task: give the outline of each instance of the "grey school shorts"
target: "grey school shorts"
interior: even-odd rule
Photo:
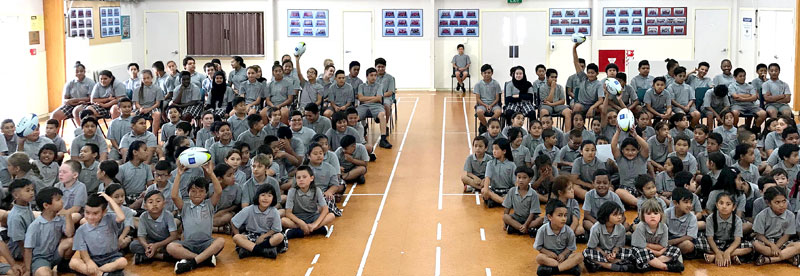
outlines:
[[[318,213],[296,213],[295,216],[296,216],[303,221],[308,224],[315,222],[319,217],[321,215]]]
[[[767,111],[771,110],[775,110],[782,113],[785,112],[792,112],[792,108],[787,104],[783,103],[770,103],[766,105],[766,109]]]
[[[206,249],[210,247],[214,241],[214,239],[213,238],[202,241],[197,240],[177,241],[176,242],[181,245],[186,249],[196,254],[200,254]]]
[[[380,113],[385,112],[384,106],[380,104],[376,103],[365,103],[367,104],[362,104],[356,107],[360,120],[362,120],[369,116],[374,118],[378,116]]]
[[[56,259],[51,261],[45,258],[38,257],[34,257],[31,262],[30,272],[32,276],[39,268],[44,267],[50,270],[61,262],[61,257],[55,254]],[[0,274],[6,275],[10,269],[10,265],[5,263],[0,263]]]
[[[491,111],[492,112],[488,112],[485,106],[481,105],[476,105],[475,108],[476,112],[480,110],[483,110],[486,115],[489,116],[490,116],[496,112],[502,112],[502,108],[498,105],[496,105],[492,106]]]
[[[548,105],[541,105],[540,110],[547,110],[549,115],[558,114],[562,114],[560,113],[569,108],[565,105],[550,106]]]
[[[673,112],[677,113],[686,114],[683,109],[676,107],[673,106]],[[690,113],[698,111],[694,105],[692,106],[690,106],[689,114]]]
[[[751,105],[732,105],[731,108],[732,111],[738,111],[741,113],[739,114],[748,115],[754,115],[758,112],[763,110],[760,107],[753,104],[749,104]]]

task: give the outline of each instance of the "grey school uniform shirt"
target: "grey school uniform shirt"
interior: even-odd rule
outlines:
[[[263,211],[256,205],[251,205],[246,207],[239,212],[231,219],[231,223],[238,228],[244,227],[244,230],[248,233],[255,233],[262,234],[271,231],[279,234],[282,230],[280,215],[278,209],[272,206],[268,207]]]
[[[713,109],[718,113],[722,111],[725,107],[729,107],[731,104],[730,97],[725,96],[721,97],[718,97],[715,95],[713,90],[710,89],[705,92],[704,99],[703,103],[701,107],[703,108],[707,108],[709,107]]]
[[[325,208],[326,205],[323,193],[319,188],[310,188],[304,193],[300,188],[294,187],[288,191],[285,209],[292,210],[292,213],[302,218],[305,217],[309,217],[320,213],[320,208]]]
[[[729,91],[729,95],[756,95],[756,91],[754,87],[747,83],[741,84],[734,82],[728,85]],[[732,96],[731,97],[732,105],[738,106],[742,106],[747,107],[756,106],[759,104],[759,100],[751,101],[740,101],[734,100]]]
[[[642,89],[646,90],[651,88],[653,84],[653,81],[655,77],[651,75],[643,76],[641,74],[637,74],[637,75],[630,79],[629,85],[635,89],[636,90]]]
[[[695,96],[694,89],[691,88],[691,86],[685,83],[680,84],[676,83],[672,83],[667,89],[670,93],[673,99],[681,105],[688,105],[689,101],[695,101]]]
[[[620,181],[620,186],[632,188],[634,187],[634,180],[639,174],[643,174],[647,172],[647,159],[641,156],[642,155],[638,155],[633,159],[629,160],[623,155],[615,159],[619,169]]]
[[[712,80],[712,82],[713,86],[726,85],[726,86],[730,84],[735,82],[735,78],[732,74],[730,75],[720,74],[715,76]]]
[[[44,259],[51,262],[51,263],[62,257],[57,255],[57,249],[62,237],[65,233],[65,219],[61,216],[56,216],[51,220],[48,221],[44,216],[39,216],[29,225],[25,234],[24,247],[32,250],[32,260]]]
[[[138,102],[142,108],[147,108],[152,106],[158,101],[164,101],[164,92],[156,84],[146,85],[143,84],[141,87],[142,88],[141,97],[139,90],[133,91],[132,96],[133,97],[132,102]]]
[[[646,140],[649,148],[649,156],[650,160],[661,163],[665,162],[668,154],[670,153],[669,148],[671,140],[665,138],[663,142],[659,141],[657,136],[654,136]]]
[[[610,190],[603,196],[600,196],[598,192],[594,189],[593,189],[586,193],[584,203],[582,209],[584,210],[584,214],[589,213],[592,217],[597,218],[599,209],[604,203],[609,201],[615,203],[621,207],[624,212],[625,207],[618,195],[614,192]]]
[[[353,158],[361,161],[368,162],[369,158],[368,153],[365,146],[361,144],[356,144],[356,148],[352,155]],[[344,150],[340,147],[338,147],[335,154],[341,167],[343,167],[346,171],[352,169],[356,165],[346,160],[344,156]]]
[[[192,244],[202,244],[214,238],[211,236],[213,221],[214,207],[211,203],[210,199],[206,199],[200,203],[196,205],[190,200],[185,201],[181,210],[181,215],[183,226],[182,242]]]
[[[117,80],[114,80],[114,82],[107,86],[104,86],[100,83],[96,83],[92,90],[91,97],[93,99],[97,98],[120,97],[127,96],[126,89],[125,85]]]
[[[280,193],[281,190],[278,181],[274,177],[266,176],[262,182],[258,182],[254,177],[250,177],[247,181],[242,184],[241,189],[242,193],[241,198],[241,203],[249,204],[254,204],[252,200],[260,186],[265,185],[271,185],[276,192],[276,193]]]
[[[123,224],[116,222],[116,217],[115,213],[106,213],[101,219],[95,227],[87,223],[76,229],[72,249],[76,251],[87,251],[93,259],[100,258],[113,254],[119,250],[118,245],[118,240],[115,234],[123,227]]]
[[[665,217],[669,232],[670,236],[677,237],[688,236],[694,239],[698,238],[697,237],[698,229],[697,220],[694,214],[690,212],[678,217],[675,211],[675,207],[670,207],[665,210]]]
[[[314,133],[321,134],[326,134],[328,130],[332,129],[332,125],[330,119],[326,117],[322,116],[318,116],[318,119],[314,122],[307,121],[304,117],[303,121],[303,125],[306,127],[310,128],[316,132]]]
[[[327,88],[327,93],[329,96],[328,101],[333,103],[340,107],[345,105],[349,103],[353,104],[355,100],[354,89],[350,84],[346,83],[340,86],[334,82],[330,87]]]
[[[325,88],[321,84],[317,82],[313,83],[313,84],[307,81],[303,84],[302,94],[301,92],[300,96],[298,109],[305,109],[306,105],[310,103],[316,103],[317,97],[323,95]]]
[[[712,79],[706,76],[705,76],[701,78],[694,74],[687,76],[687,80],[686,82],[695,90],[700,87],[710,87]]]
[[[550,223],[547,223],[538,229],[533,247],[540,252],[543,248],[558,254],[559,254],[565,250],[575,251],[577,248],[575,242],[575,235],[572,229],[565,224],[557,233],[551,228]]]
[[[790,211],[784,211],[780,216],[774,213],[771,208],[766,208],[756,215],[753,224],[753,231],[758,234],[764,235],[767,239],[778,239],[783,235],[794,235],[796,232],[796,228],[795,215]]]
[[[147,186],[147,182],[153,180],[153,174],[148,164],[141,163],[137,166],[131,162],[127,162],[119,167],[119,172],[116,177],[122,184],[127,195],[138,195],[144,191]]]
[[[73,79],[67,82],[64,86],[62,95],[64,99],[89,98],[92,91],[95,85],[95,81],[89,78],[84,77],[84,80]],[[69,113],[65,115],[70,115]]]
[[[537,192],[531,187],[528,188],[524,195],[519,193],[519,188],[516,186],[510,189],[504,199],[502,206],[508,209],[513,209],[513,213],[511,215],[514,219],[521,223],[525,222],[530,214],[541,214],[539,198]]]
[[[705,221],[706,223],[706,237],[710,237],[715,240],[732,242],[735,237],[743,238],[743,231],[742,226],[743,222],[741,218],[732,213],[731,213],[727,219],[723,219],[718,213],[713,216],[708,216]]]
[[[671,105],[671,100],[673,97],[670,91],[666,89],[660,93],[656,93],[654,89],[650,87],[645,93],[643,101],[644,104],[650,104],[653,109],[660,113],[666,112],[668,105]]]
[[[631,246],[637,248],[641,249],[646,248],[647,244],[658,244],[664,247],[668,246],[668,236],[669,232],[668,227],[664,222],[659,223],[658,228],[654,232],[645,222],[641,221],[637,226],[631,237]]]
[[[137,237],[144,237],[149,241],[156,242],[165,240],[170,236],[170,232],[174,232],[177,231],[177,226],[174,220],[172,213],[166,210],[162,210],[162,212],[156,220],[152,218],[148,211],[141,214],[137,227]]]
[[[240,84],[247,81],[247,68],[243,67],[240,67],[239,70],[233,70],[229,73],[228,80],[231,84],[232,82],[234,87],[239,88]]]
[[[615,248],[622,248],[625,246],[626,232],[624,228],[621,224],[616,224],[610,234],[606,225],[596,222],[591,228],[587,245],[588,249],[600,248],[606,251],[611,251]]]
[[[40,136],[36,141],[32,142],[26,139],[24,140],[23,144],[24,152],[28,155],[30,159],[35,160],[39,160],[39,149],[46,144],[53,144],[52,140],[44,136]]]
[[[686,156],[685,157],[681,159],[674,150],[666,156],[670,157],[674,156],[680,158],[682,162],[683,170],[694,174],[694,173],[698,171],[698,162],[696,158],[692,155],[691,156],[691,152],[687,152]]]
[[[266,92],[270,94],[268,98],[272,104],[277,106],[287,100],[289,96],[294,96],[297,94],[294,92],[300,89],[299,84],[295,83],[292,79],[283,78],[282,80],[278,81],[273,81],[268,84],[268,88]]]
[[[605,97],[605,92],[603,89],[603,85],[600,80],[596,80],[592,81],[588,80],[588,77],[585,72],[579,72],[577,75],[581,82],[583,84],[577,88],[581,89],[576,97],[576,102],[581,104],[585,106],[584,108],[586,109],[590,106],[596,103],[601,97]]]
[[[488,84],[486,81],[482,80],[477,83],[474,87],[473,93],[477,95],[484,104],[491,105],[496,99],[497,101],[496,105],[500,105],[501,101],[498,97],[501,97],[502,92],[501,88],[499,84],[496,80],[492,79]]]
[[[19,246],[19,241],[24,241],[28,227],[34,220],[34,215],[30,207],[16,204],[12,204],[13,206],[9,212],[7,218],[7,234],[9,239],[8,244],[8,248],[14,258],[21,258],[24,248]]]
[[[259,98],[264,98],[267,94],[267,86],[263,83],[256,81],[251,82],[247,80],[242,82],[238,89],[239,91],[239,95],[245,98],[245,104],[249,105],[254,102]]]
[[[471,61],[469,55],[463,54],[464,55],[458,54],[460,55],[455,55],[452,60],[451,63],[454,63],[457,67],[462,68],[466,67],[467,65],[471,64]]]
[[[502,161],[502,162],[496,159],[493,159],[487,163],[485,178],[486,177],[491,179],[490,187],[496,189],[508,189],[514,186],[514,182],[515,178],[514,172],[517,166],[512,162],[508,160]]]

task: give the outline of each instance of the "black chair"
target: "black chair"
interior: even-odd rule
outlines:
[[[452,68],[451,83],[451,93],[452,95],[455,91],[455,80],[456,76],[455,75],[456,69],[454,68]],[[472,93],[471,78],[471,74],[469,74],[466,78],[468,82],[466,89],[467,88],[468,95]],[[468,69],[466,72],[469,73]]]

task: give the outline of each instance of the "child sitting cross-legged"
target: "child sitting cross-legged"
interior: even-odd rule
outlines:
[[[123,275],[122,271],[128,262],[119,251],[118,240],[115,234],[122,226],[126,216],[118,204],[108,195],[103,193],[89,195],[84,211],[85,217],[87,223],[80,226],[76,231],[72,250],[76,251],[68,266],[73,270],[84,275]],[[105,212],[107,204],[113,209],[114,213]]]
[[[295,186],[291,188],[288,192],[285,208],[285,217],[282,218],[282,225],[286,230],[284,235],[289,239],[302,237],[306,235],[315,234],[327,235],[329,226],[335,218],[334,214],[329,212],[329,209],[322,191],[314,185],[314,172],[309,166],[301,165],[297,170],[295,177]]]
[[[786,260],[791,260],[792,265],[796,266],[800,265],[800,243],[790,241],[790,237],[796,233],[796,225],[795,216],[791,211],[787,211],[787,196],[785,191],[777,187],[771,187],[764,192],[764,200],[768,202],[769,208],[763,210],[755,217],[753,225],[753,230],[756,234],[756,239],[753,244],[756,252],[758,256],[755,263],[757,265],[761,265],[779,262]]]
[[[567,224],[567,217],[570,215],[566,205],[561,200],[552,200],[547,203],[545,210],[549,222],[538,229],[535,240],[534,248],[539,252],[536,257],[536,263],[538,264],[537,275],[542,276],[546,276],[566,272],[575,275],[580,275],[581,269],[579,265],[584,259],[583,255],[576,252],[575,234]]]
[[[735,214],[736,206],[732,195],[726,192],[718,193],[715,199],[716,208],[714,212],[706,218],[706,237],[699,238],[706,241],[698,243],[698,249],[704,252],[704,258],[707,263],[714,263],[718,266],[722,267],[741,264],[739,257],[752,253],[752,242],[743,239],[743,220]]]
[[[147,192],[144,198],[144,206],[146,210],[140,217],[137,229],[137,239],[132,241],[129,246],[130,251],[134,253],[134,264],[139,265],[150,261],[153,259],[168,260],[169,255],[166,251],[166,246],[170,243],[178,238],[177,224],[171,212],[165,209],[166,202],[163,194],[158,190],[154,189]]]
[[[529,186],[530,180],[534,173],[532,169],[528,167],[517,167],[515,171],[516,179],[516,186],[510,189],[502,204],[504,208],[503,222],[506,230],[509,234],[514,233],[528,234],[531,236],[535,236],[536,231],[541,225],[543,221],[543,217],[538,217],[541,212],[539,200],[537,192]],[[513,208],[513,213],[510,212]]]
[[[694,257],[695,247],[698,242],[698,228],[696,216],[692,212],[692,202],[693,200],[692,193],[682,187],[677,187],[673,190],[672,199],[675,203],[669,208],[665,210],[665,215],[669,231],[669,244],[678,247],[685,256],[689,257]]]
[[[285,252],[288,246],[283,235],[280,214],[276,207],[280,199],[278,193],[272,185],[262,185],[257,190],[252,200],[253,204],[244,208],[231,219],[232,229],[234,234],[233,238],[239,258],[244,258],[253,254],[273,259],[277,257],[278,251]]]
[[[668,244],[668,240],[669,232],[668,227],[663,221],[664,214],[662,206],[659,202],[652,198],[644,201],[639,210],[639,222],[631,238],[631,244],[636,252],[634,253],[637,269],[645,271],[651,268],[673,272],[682,272],[684,268],[681,258],[681,253],[679,248]]]
[[[612,201],[606,201],[597,210],[597,221],[592,225],[586,249],[583,252],[585,266],[589,272],[595,272],[600,268],[618,272],[623,272],[632,271],[633,265],[634,250],[625,246],[626,233],[624,225],[624,210],[619,203]]]
[[[36,201],[38,206],[42,211],[41,215],[35,219],[28,227],[25,237],[24,244],[25,250],[24,254],[25,268],[31,275],[53,275],[52,268],[57,265],[60,267],[69,267],[68,263],[73,253],[72,249],[73,241],[72,237],[75,232],[74,223],[70,214],[68,213],[61,215],[62,207],[62,192],[58,188],[52,187],[48,187],[39,191],[36,195]],[[10,262],[14,259],[6,259]]]

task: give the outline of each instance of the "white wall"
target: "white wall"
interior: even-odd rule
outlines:
[[[145,0],[135,4],[123,3],[123,14],[131,14],[132,26],[132,39],[111,45],[91,46],[83,51],[84,60],[96,61],[97,66],[123,64],[131,60],[144,63],[144,29],[143,20],[145,11],[179,11],[180,56],[186,55],[185,11],[261,11],[265,13],[265,56],[245,58],[247,64],[270,66],[273,61],[291,50],[297,42],[303,41],[309,44],[303,66],[321,68],[323,59],[331,57],[338,69],[345,68],[348,61],[343,60],[343,28],[342,17],[344,11],[373,11],[373,56],[387,58],[389,65],[388,71],[395,76],[401,89],[450,89],[450,62],[457,44],[464,43],[475,67],[492,61],[482,60],[480,52],[480,38],[439,38],[436,32],[436,9],[475,8],[485,11],[546,11],[550,8],[593,8],[593,34],[586,43],[579,48],[579,55],[591,62],[597,62],[598,49],[623,49],[634,50],[636,60],[647,59],[652,62],[652,74],[661,75],[666,72],[662,61],[668,57],[681,61],[688,69],[704,58],[694,56],[694,46],[702,43],[702,38],[694,38],[694,14],[696,9],[725,9],[730,11],[730,30],[720,30],[728,33],[730,40],[729,56],[735,65],[752,70],[756,63],[757,41],[738,41],[741,17],[752,16],[756,8],[794,10],[794,1],[780,0],[705,0],[683,1],[653,0],[646,1],[620,0],[527,0],[520,4],[511,4],[498,0],[471,0],[468,4],[461,0],[408,0],[402,1],[380,0],[270,0],[266,1],[246,0],[227,1],[201,0]],[[687,36],[665,37],[615,37],[601,36],[602,7],[639,7],[643,6],[687,6]],[[424,36],[420,38],[382,38],[379,20],[383,8],[420,8],[424,10]],[[329,38],[289,38],[286,33],[286,10],[301,8],[329,9]],[[555,50],[547,52],[546,59],[540,62],[567,75],[574,70],[571,64],[571,43],[568,37],[543,37],[541,43],[555,42]],[[196,58],[201,64],[211,59],[211,57]],[[361,61],[363,68],[372,65],[372,61]],[[476,75],[479,70],[473,69],[471,74]],[[559,81],[566,82],[566,76]],[[709,61],[713,65],[719,61]]]
[[[6,89],[0,90],[0,98],[5,99],[0,101],[0,118],[11,118],[16,121],[26,113],[46,114],[48,110],[46,73],[46,53],[44,49],[44,32],[40,29],[40,45],[29,45],[30,17],[35,15],[43,19],[43,8],[42,1],[20,0],[8,0],[3,2],[4,7],[0,14],[0,35],[3,39],[0,55],[0,59],[13,66],[0,66],[0,78],[6,85]],[[37,55],[30,55],[30,49],[36,49]],[[19,84],[11,87],[11,83]]]

